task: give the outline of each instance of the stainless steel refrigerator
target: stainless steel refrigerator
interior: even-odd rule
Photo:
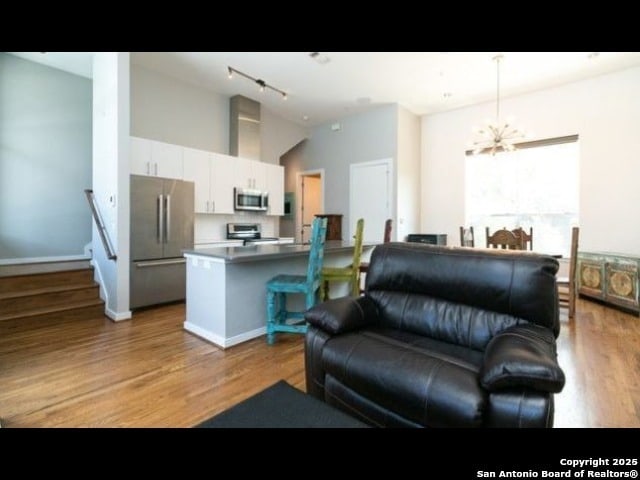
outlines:
[[[130,269],[130,309],[184,299],[186,290],[186,266],[182,251],[193,248],[194,238],[194,183],[172,179],[135,175],[131,175],[130,190],[131,194],[130,239],[131,264]]]

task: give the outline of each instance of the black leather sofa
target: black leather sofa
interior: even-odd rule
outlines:
[[[371,258],[364,296],[339,298],[317,305],[304,314],[309,326],[305,341],[306,380],[307,392],[372,425],[393,427],[406,426],[453,427],[551,427],[553,423],[553,394],[562,391],[565,379],[556,357],[556,340],[560,329],[555,278],[559,263],[553,258],[525,252],[456,248],[404,243],[389,243],[375,247]]]

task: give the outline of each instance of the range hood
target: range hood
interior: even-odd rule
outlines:
[[[256,160],[260,160],[260,103],[240,95],[237,95],[230,98],[230,131],[229,151],[230,155]]]

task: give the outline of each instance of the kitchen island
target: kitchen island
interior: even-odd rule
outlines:
[[[186,320],[183,325],[186,330],[221,347],[226,348],[262,335],[266,334],[266,282],[277,274],[306,274],[310,246],[306,244],[293,244],[279,245],[265,244],[239,247],[223,247],[183,251],[186,258]],[[326,241],[324,252],[324,267],[343,267],[351,264],[353,253],[353,243],[341,241]],[[288,295],[288,309],[304,310],[304,295]],[[331,298],[346,295],[349,287],[346,283],[331,283]],[[369,256],[375,244],[365,244],[363,248],[363,260]]]

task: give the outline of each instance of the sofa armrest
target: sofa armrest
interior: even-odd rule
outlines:
[[[557,362],[556,345],[552,330],[537,325],[527,324],[514,326],[504,330],[491,339],[485,351],[483,364],[480,373],[481,386],[490,391],[494,392],[515,387],[528,387],[536,390],[554,393],[560,392],[564,386],[565,380],[564,374]]]
[[[355,298],[351,297],[344,297],[333,299],[317,305],[305,312],[304,316],[306,321],[312,325],[328,333],[333,335],[355,330],[370,324],[377,323],[378,313],[376,306],[367,296]]]

